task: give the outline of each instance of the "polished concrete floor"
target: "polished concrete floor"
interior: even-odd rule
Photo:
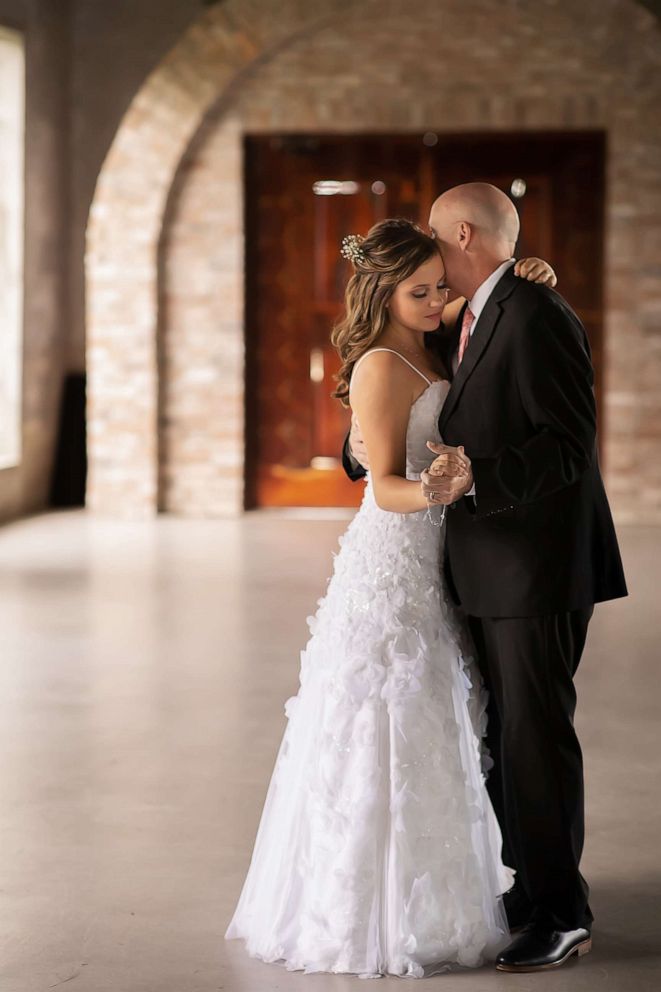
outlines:
[[[222,940],[245,872],[268,777],[284,725],[283,702],[297,688],[298,654],[308,632],[304,621],[323,592],[337,538],[346,519],[253,514],[238,522],[200,522],[163,518],[147,523],[105,522],[78,512],[21,521],[0,530],[0,992],[40,992],[66,985],[72,992],[340,992],[359,988],[359,979],[337,976],[307,976],[247,959],[241,944]],[[421,983],[444,992],[502,990],[657,992],[661,987],[661,836],[659,764],[661,530],[628,528],[620,533],[632,594],[628,600],[598,607],[579,676],[579,726],[586,757],[588,834],[583,868],[593,887],[595,951],[557,974],[501,976],[490,968],[435,977]],[[402,980],[382,979],[379,988],[402,988]]]

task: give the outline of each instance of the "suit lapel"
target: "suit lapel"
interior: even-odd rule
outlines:
[[[439,428],[441,435],[450,416],[458,403],[464,387],[478,363],[492,336],[502,312],[503,301],[511,294],[516,286],[517,279],[511,268],[504,273],[484,307],[477,321],[462,361],[453,379],[439,419]],[[463,309],[459,319],[463,318]]]

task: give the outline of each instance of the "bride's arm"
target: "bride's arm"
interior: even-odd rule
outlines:
[[[557,284],[557,277],[549,263],[544,260],[534,257],[529,257],[517,261],[514,267],[514,273],[521,278],[554,288]],[[443,324],[445,328],[454,327],[460,312],[466,301],[464,297],[457,297],[446,304],[443,314]]]
[[[410,513],[426,509],[428,504],[419,481],[406,479],[406,436],[411,407],[414,397],[410,371],[395,355],[381,351],[363,362],[351,384],[351,404],[360,422],[362,434],[369,458],[370,472],[376,501],[381,509],[398,513]]]
[[[442,321],[444,328],[451,328],[455,325],[462,308],[466,302],[465,298],[460,296],[447,302],[443,311]]]

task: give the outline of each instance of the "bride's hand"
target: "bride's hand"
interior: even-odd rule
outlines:
[[[429,504],[450,504],[469,492],[473,485],[473,477],[470,459],[466,456],[463,446],[455,447],[427,442],[427,447],[438,456],[431,465],[421,476],[422,491]]]
[[[552,267],[544,260],[534,257],[530,257],[517,261],[514,267],[514,273],[521,278],[541,284],[545,285],[553,289],[557,284],[557,277]]]
[[[471,462],[466,454],[463,446],[454,447],[449,445],[427,441],[427,447],[438,457],[429,465],[428,473],[433,476],[442,476],[459,477],[467,474],[471,467]]]

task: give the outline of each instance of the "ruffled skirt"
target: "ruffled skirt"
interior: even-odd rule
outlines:
[[[441,561],[443,532],[424,513],[397,515],[378,509],[368,483],[363,504],[341,541],[332,577],[315,617],[309,618],[311,638],[301,656],[300,690],[284,705],[288,721],[269,786],[247,877],[226,938],[243,938],[250,955],[294,970],[351,973],[370,978],[385,974],[422,978],[455,964],[474,968],[496,954],[508,937],[501,894],[513,885],[513,873],[501,863],[501,835],[485,788],[485,693],[476,673],[465,631],[443,589]]]

